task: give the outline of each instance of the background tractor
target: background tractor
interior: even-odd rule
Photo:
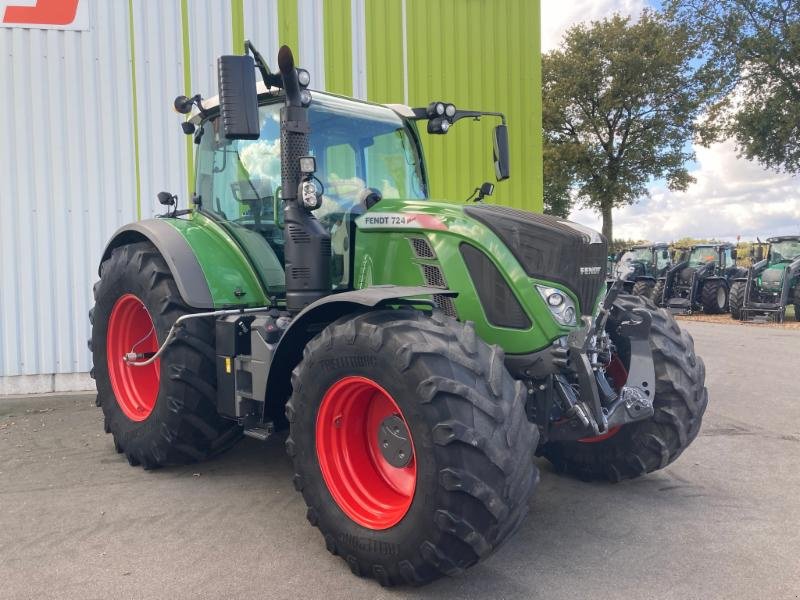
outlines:
[[[691,337],[647,299],[604,290],[607,241],[593,230],[559,219],[489,204],[453,204],[431,201],[417,124],[422,122],[430,134],[444,134],[461,119],[499,119],[494,135],[494,161],[498,181],[510,176],[506,119],[499,113],[464,110],[440,101],[421,108],[375,104],[309,91],[310,73],[295,67],[290,49],[281,47],[275,74],[248,41],[249,55],[218,58],[219,98],[177,97],[174,107],[191,116],[182,129],[196,141],[196,189],[191,208],[178,210],[173,194],[160,193],[165,215],[124,226],[113,236],[103,254],[90,317],[97,400],[117,451],[145,469],[206,459],[225,451],[243,435],[262,440],[288,428],[285,444],[311,525],[318,527],[329,551],[342,557],[355,574],[373,577],[383,584],[420,584],[464,570],[489,554],[520,526],[539,476],[533,459],[535,452],[581,478],[618,480],[640,476],[670,464],[696,438],[707,403],[704,364],[695,354]]]
[[[670,258],[669,247],[665,242],[653,244],[636,246],[618,253],[615,267],[613,272],[616,279],[622,279],[624,292],[652,299],[659,278],[664,278],[672,263]],[[609,285],[614,281],[610,280]]]
[[[795,319],[800,321],[800,236],[782,236],[768,239],[767,258],[764,258],[761,244],[753,250],[753,264],[745,277],[734,280],[730,292],[730,310],[733,318],[744,320],[773,320],[780,323],[784,321],[788,304],[793,304]]]
[[[736,266],[736,248],[729,242],[719,244],[702,244],[693,246],[669,269],[664,277],[660,279],[654,291],[654,300],[658,305],[666,307],[674,314],[690,314],[700,310],[708,314],[717,314],[727,312],[729,292],[733,280],[746,274],[746,270]]]

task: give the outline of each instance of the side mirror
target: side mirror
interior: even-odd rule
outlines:
[[[662,250],[661,255],[662,259],[669,259],[670,257],[669,253],[667,249],[663,249],[665,250]]]
[[[255,77],[255,64],[252,56],[234,56],[230,55],[218,57],[218,75],[220,118],[225,138],[230,140],[237,139],[255,140],[259,138],[260,132],[258,113],[258,101]]]
[[[497,181],[501,181],[510,178],[509,153],[508,131],[506,125],[499,125],[494,128],[494,160],[495,172]]]
[[[735,248],[731,250],[731,257],[733,261],[736,261],[738,257],[738,252]]]
[[[167,206],[171,206],[176,204],[177,197],[169,192],[165,191],[157,193],[157,198],[160,204]]]
[[[763,248],[760,246],[758,246],[755,251],[755,262],[759,262],[763,260],[764,256]]]

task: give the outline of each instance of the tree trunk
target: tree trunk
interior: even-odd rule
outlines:
[[[602,233],[610,245],[613,241],[612,216],[612,205],[611,201],[606,203],[601,203],[602,227]]]

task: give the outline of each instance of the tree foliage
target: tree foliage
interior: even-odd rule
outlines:
[[[695,131],[695,121],[706,98],[704,82],[697,77],[692,62],[696,57],[696,47],[684,26],[671,24],[652,11],[644,11],[636,22],[618,15],[586,25],[578,25],[568,30],[559,48],[543,56],[543,120],[545,140],[545,173],[555,173],[571,182],[569,186],[583,204],[599,211],[603,218],[603,234],[612,240],[612,208],[632,203],[648,194],[648,184],[654,179],[664,179],[671,190],[685,190],[693,180],[685,166],[692,158],[691,144]],[[548,182],[557,193],[563,185],[557,181]]]
[[[742,155],[775,170],[800,173],[800,0],[668,0],[666,7],[667,13],[674,22],[692,32],[695,44],[700,44],[704,61],[700,73],[720,97],[710,109],[702,133],[702,141],[706,144],[726,138],[734,138]]]

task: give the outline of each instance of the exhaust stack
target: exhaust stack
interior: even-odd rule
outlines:
[[[303,203],[299,191],[302,183],[300,158],[308,155],[310,127],[308,119],[308,106],[311,95],[301,87],[291,50],[286,46],[281,46],[278,56],[278,64],[285,94],[285,103],[280,112],[281,142],[281,169],[284,218],[286,288],[287,309],[292,313],[298,312],[316,300],[331,293],[331,242],[330,235],[311,212]]]

